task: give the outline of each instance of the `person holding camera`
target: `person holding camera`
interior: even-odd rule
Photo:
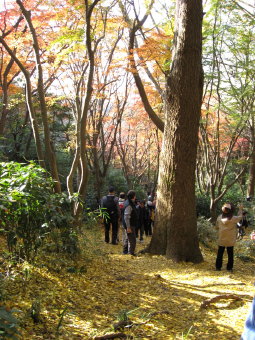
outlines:
[[[218,216],[216,223],[216,227],[218,230],[218,249],[216,261],[216,270],[220,271],[222,267],[223,257],[224,252],[227,247],[228,261],[227,266],[227,270],[233,272],[234,256],[234,246],[236,241],[237,233],[237,224],[242,218],[242,212],[243,208],[240,204],[239,209],[238,216],[234,216],[234,206],[230,203],[225,203],[222,208],[222,214]]]

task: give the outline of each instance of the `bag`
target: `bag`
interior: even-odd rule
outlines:
[[[124,211],[124,203],[126,202],[122,201],[120,201],[118,202],[119,206],[121,212]]]
[[[108,195],[108,197],[107,195],[103,201],[103,208],[105,208],[107,209],[107,213],[108,213],[110,217],[114,215],[117,215],[117,205],[115,201],[115,196]]]

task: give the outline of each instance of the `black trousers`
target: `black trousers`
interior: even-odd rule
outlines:
[[[123,245],[123,254],[129,254],[134,255],[136,246],[136,238],[135,227],[131,227],[132,232],[131,233],[127,233],[127,237]]]
[[[149,218],[150,219],[146,222],[148,223],[145,223],[144,227],[145,235],[148,236],[148,235],[151,236],[152,234],[152,225],[153,221]]]
[[[135,231],[136,231],[136,235],[137,239],[139,235],[139,229],[140,231],[140,240],[143,240],[144,228],[145,230],[144,225],[144,223],[140,223],[136,226]]]
[[[218,269],[218,270],[222,268],[223,259],[223,255],[225,250],[225,248],[227,248],[228,260],[227,266],[227,270],[232,270],[233,268],[234,259],[233,257],[234,251],[233,253],[234,247],[232,246],[233,247],[229,247],[219,246],[216,260],[216,269]]]
[[[110,239],[110,235],[109,237],[110,231],[111,226],[112,228],[112,237],[111,242],[112,244],[116,244],[117,243],[118,229],[118,218],[117,216],[113,216],[108,220],[109,219],[104,219],[105,233],[105,242],[109,243]]]

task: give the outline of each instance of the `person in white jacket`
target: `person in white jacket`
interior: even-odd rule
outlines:
[[[234,208],[232,204],[227,203],[222,206],[222,214],[218,216],[216,223],[216,227],[218,230],[218,249],[216,261],[216,270],[220,271],[222,267],[223,257],[224,252],[226,247],[227,249],[228,258],[227,269],[229,271],[233,271],[234,257],[234,246],[236,241],[237,233],[237,224],[242,218],[242,207],[240,204],[239,209],[238,216],[234,216]]]

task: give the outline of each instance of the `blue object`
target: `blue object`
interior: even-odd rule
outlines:
[[[242,335],[241,340],[255,340],[255,296],[252,303],[252,304],[247,317],[244,328],[244,331]]]

